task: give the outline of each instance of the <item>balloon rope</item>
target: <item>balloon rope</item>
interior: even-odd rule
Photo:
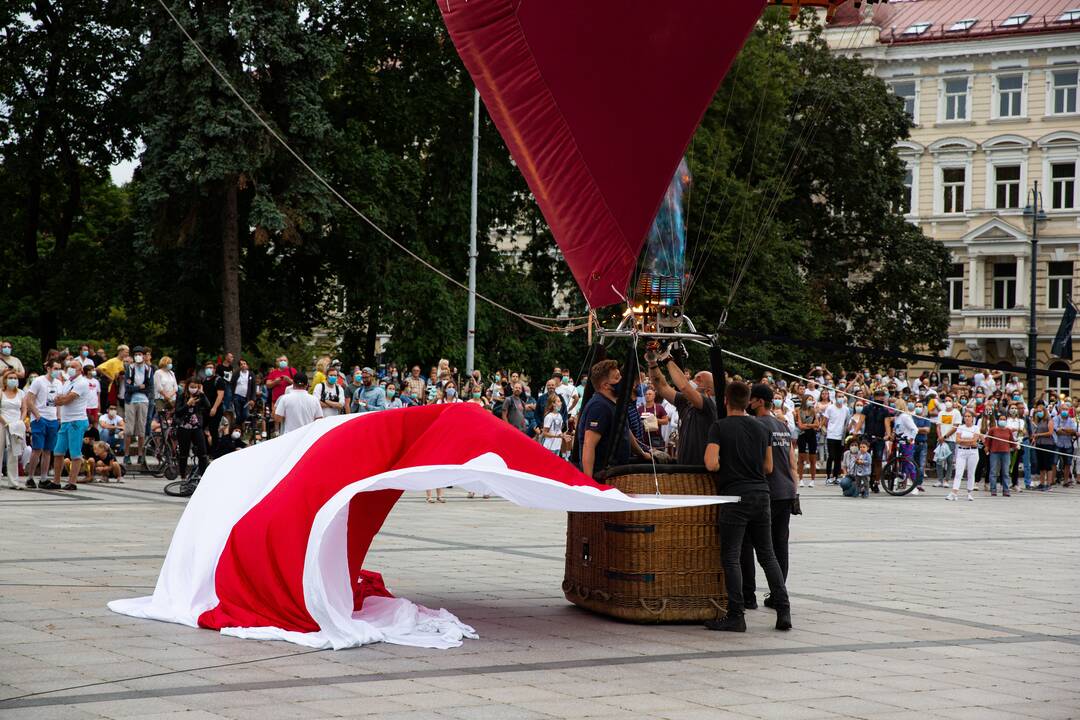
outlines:
[[[275,140],[306,170],[337,199],[381,236],[432,272],[468,293],[468,286],[449,275],[426,260],[382,229],[378,224],[357,208],[296,152],[291,146],[254,108],[206,53],[163,0],[157,1],[187,40],[205,62],[243,105]],[[548,318],[526,315],[513,310],[476,291],[475,296],[492,306],[538,329],[553,333],[566,333],[586,327],[583,323],[560,326],[551,323],[568,322],[585,319],[585,317],[559,318]]]

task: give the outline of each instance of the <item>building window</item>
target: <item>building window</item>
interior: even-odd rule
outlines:
[[[961,32],[969,30],[978,22],[977,18],[970,18],[966,19],[958,20],[948,28],[948,32]]]
[[[1022,116],[1022,106],[1024,77],[1022,74],[997,76],[998,104],[997,102],[998,118],[1018,117]]]
[[[943,213],[963,213],[965,209],[965,194],[966,172],[965,168],[943,168],[942,173],[943,201]]]
[[[993,309],[1013,309],[1016,304],[1016,263],[994,263],[993,268]]]
[[[1021,169],[1019,165],[1001,165],[994,168],[995,175],[996,209],[1018,209],[1020,205],[1020,189]]]
[[[1066,396],[1070,395],[1070,388],[1068,378],[1057,376],[1052,376],[1048,378],[1048,388],[1059,396],[1065,395]],[[1048,369],[1052,371],[1063,372],[1069,372],[1070,368],[1068,363],[1064,361],[1055,361],[1049,365]]]
[[[1071,22],[1080,21],[1080,9],[1072,9],[1066,11],[1060,16],[1057,18],[1056,22]]]
[[[1065,308],[1065,300],[1071,299],[1073,270],[1073,264],[1070,260],[1062,262],[1049,262],[1048,267],[1048,310],[1061,310]]]
[[[1007,18],[1001,23],[1000,27],[1019,27],[1025,24],[1030,19],[1031,15],[1028,13],[1018,13],[1020,14],[1015,14]]]
[[[945,121],[959,121],[968,119],[968,77],[945,79],[944,117]]]
[[[1080,71],[1072,69],[1070,70],[1057,70],[1052,73],[1053,105],[1053,114],[1071,114],[1077,112],[1077,104],[1078,84],[1080,84]]]
[[[964,269],[963,264],[955,263],[951,265],[949,274],[946,280],[947,284],[948,299],[950,311],[959,311],[963,309],[963,281]]]
[[[912,80],[910,81],[896,82],[891,85],[891,89],[895,95],[903,100],[905,111],[912,120],[916,122],[916,108],[917,86],[916,81]]]
[[[916,36],[921,35],[927,31],[931,27],[932,23],[928,22],[919,22],[921,23],[916,23],[910,26],[903,31],[902,35],[910,36],[914,35]]]
[[[906,167],[903,183],[903,192],[900,205],[900,211],[906,215],[912,213],[912,202],[913,192],[914,172],[912,167]]]
[[[1076,173],[1076,162],[1070,162],[1066,163],[1055,163],[1051,165],[1052,196],[1051,209],[1074,209]]]

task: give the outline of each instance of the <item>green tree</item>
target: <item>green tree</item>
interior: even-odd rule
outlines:
[[[802,365],[816,353],[746,340],[746,334],[824,337],[834,341],[888,347],[941,347],[948,325],[944,288],[947,252],[904,219],[899,207],[903,191],[903,168],[893,146],[908,135],[909,121],[899,101],[857,60],[830,53],[817,31],[795,43],[787,22],[769,14],[749,39],[717,95],[693,143],[691,163],[696,182],[690,201],[691,255],[697,277],[688,312],[712,329],[725,314],[733,343],[746,352],[788,365]]]
[[[126,120],[130,95],[125,84],[139,48],[133,32],[135,9],[128,3],[81,0],[13,0],[0,6],[0,33],[3,55],[0,69],[0,173],[6,222],[3,234],[10,242],[2,242],[5,266],[20,269],[0,279],[0,314],[19,331],[38,336],[42,352],[55,346],[60,333],[79,335],[83,330],[72,323],[87,317],[76,308],[89,299],[81,293],[85,254],[71,242],[86,226],[86,205],[107,181],[107,170],[117,159],[130,156],[134,148],[130,125]]]

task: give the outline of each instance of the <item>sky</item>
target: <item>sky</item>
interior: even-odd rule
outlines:
[[[118,186],[124,185],[131,180],[133,172],[137,164],[137,160],[125,160],[111,167],[110,171],[113,182]]]

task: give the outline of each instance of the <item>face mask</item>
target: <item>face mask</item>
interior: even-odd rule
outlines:
[[[96,378],[97,374],[96,371],[91,371],[88,373],[88,377],[92,378]]]
[[[204,372],[205,377],[212,377],[212,376],[214,372],[213,368],[206,368],[205,367]]]
[[[953,408],[953,404],[951,400],[950,401],[946,401],[944,405],[945,405],[946,410],[950,410]]]
[[[448,388],[446,391],[446,396],[450,398],[454,398],[455,397],[457,393],[455,388]]]
[[[773,401],[773,406],[776,408],[780,408],[782,405],[782,399],[778,398],[774,398]]]
[[[17,378],[7,378],[6,384],[9,389],[16,389],[18,385],[18,381]]]
[[[80,355],[84,358],[88,357],[90,351],[84,350],[80,352]]]
[[[479,399],[482,397],[482,393],[478,392],[473,392],[472,394],[472,398],[475,399]]]
[[[108,416],[111,418],[115,418],[116,414],[116,411],[114,410],[109,410],[108,412]]]
[[[908,411],[912,411],[915,409],[915,405],[916,404],[908,402],[910,403],[907,403],[906,407]]]
[[[391,388],[392,389],[387,389],[386,392],[387,397],[392,398],[395,396],[395,390]]]
[[[1045,416],[1043,411],[1037,411],[1035,414],[1036,418],[1041,419]]]
[[[71,379],[75,378],[75,377],[77,373],[76,369],[72,368],[68,368],[66,373],[68,378]]]
[[[134,356],[134,362],[137,364],[142,364],[144,359],[143,355],[139,354]]]
[[[859,404],[855,406],[855,409],[856,413],[862,413],[864,410],[864,405],[860,404]]]
[[[353,376],[355,384],[356,383],[361,383],[362,381],[362,376],[358,374],[357,374]]]
[[[286,369],[287,367],[287,362],[285,361],[279,361],[277,366],[281,369]]]
[[[233,431],[231,434],[232,439],[236,440],[240,440],[241,435],[240,431]]]
[[[924,408],[918,406],[915,410],[915,414],[920,416],[924,414]]]
[[[61,376],[61,371],[57,369],[55,369],[50,371],[49,375],[54,379],[59,379]]]
[[[968,401],[967,400],[966,398],[961,398],[960,401],[959,400],[961,406],[966,406]]]
[[[897,407],[895,402],[891,402],[890,401],[889,406],[892,409],[896,409],[896,407]]]
[[[0,351],[3,355],[10,356],[13,350],[9,347],[3,347]]]
[[[502,377],[498,374],[496,374],[495,377],[495,382],[500,382],[501,378]]]
[[[1018,410],[1014,408],[1009,410],[1009,415],[1014,417],[1018,415]]]
[[[331,376],[327,378],[327,382],[331,385],[336,385],[337,381],[337,376]]]
[[[1003,428],[1007,427],[1006,426],[1006,421],[1004,420],[998,420],[997,423],[998,427]]]

